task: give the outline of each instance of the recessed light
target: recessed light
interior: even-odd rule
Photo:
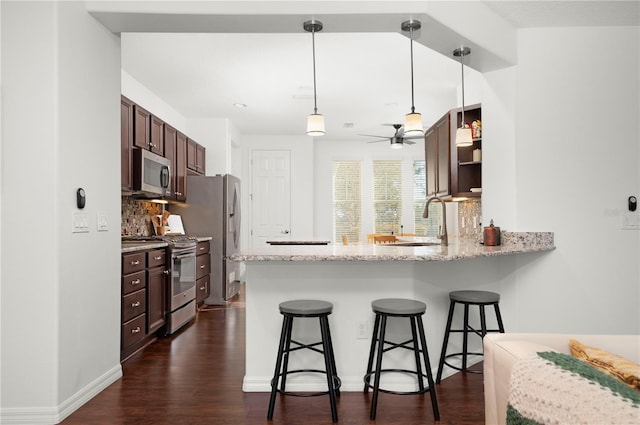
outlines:
[[[246,104],[242,103],[235,103],[232,105],[238,108],[246,108],[247,106]]]

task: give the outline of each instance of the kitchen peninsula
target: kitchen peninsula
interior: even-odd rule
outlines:
[[[319,299],[334,303],[333,313],[329,317],[338,373],[342,377],[342,391],[361,391],[367,360],[373,321],[371,301],[380,298],[409,298],[423,301],[428,305],[424,320],[431,366],[437,365],[449,306],[448,293],[453,290],[468,289],[488,290],[500,293],[514,282],[518,269],[536,261],[554,248],[553,232],[503,232],[501,246],[486,247],[474,240],[451,238],[449,246],[345,245],[324,245],[264,246],[234,255],[230,260],[246,262],[246,371],[243,384],[243,391],[269,391],[282,321],[278,308],[280,302],[293,299]],[[287,379],[287,384],[291,391],[317,391],[326,386],[321,377],[300,374]],[[294,337],[305,342],[317,341],[317,321],[308,320],[294,326]],[[390,376],[386,386],[401,391],[413,389],[413,381],[409,376]],[[292,356],[292,368],[300,362],[307,368],[322,368],[320,356],[310,355],[301,359]],[[391,357],[385,367],[394,367],[394,363],[412,364],[409,350]],[[509,305],[501,305],[505,326],[509,329]],[[476,337],[470,344],[471,351],[481,350]],[[392,340],[406,340],[408,335],[392,334]],[[472,325],[479,321],[473,308],[470,313]],[[488,326],[496,326],[489,320]]]

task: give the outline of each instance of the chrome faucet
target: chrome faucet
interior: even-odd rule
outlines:
[[[427,200],[423,214],[423,218],[428,218],[429,214],[429,206],[432,201],[436,200],[442,204],[442,225],[439,230],[438,239],[440,239],[442,245],[448,246],[448,236],[446,222],[446,205],[444,201],[436,195],[435,195]]]

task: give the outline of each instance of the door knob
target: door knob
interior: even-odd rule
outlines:
[[[281,233],[285,234],[289,234],[289,230],[285,230],[281,231]]]

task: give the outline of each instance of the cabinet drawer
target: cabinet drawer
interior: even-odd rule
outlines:
[[[210,276],[208,275],[202,278],[201,278],[196,281],[196,301],[198,304],[208,297],[210,285],[209,280]]]
[[[122,277],[122,294],[125,295],[144,288],[146,287],[146,274],[144,270],[142,271],[126,275]]]
[[[197,243],[197,246],[196,255],[202,255],[210,252],[210,241],[202,241]]]
[[[146,312],[146,290],[142,288],[142,290],[134,292],[128,295],[123,296],[122,315],[122,321],[125,322],[137,316]],[[144,322],[143,324],[143,330],[144,328]]]
[[[144,314],[139,316],[127,322],[122,325],[122,339],[121,343],[123,349],[141,341],[145,336],[145,318]]]
[[[140,271],[145,269],[145,252],[137,252],[139,253],[124,254],[122,257],[122,274],[125,275]]]
[[[163,249],[156,250],[150,251],[147,253],[147,267],[152,268],[160,266],[164,266],[166,261],[166,251]]]
[[[210,254],[203,254],[205,255],[200,255],[196,257],[196,280],[209,274],[210,274],[210,266],[211,268],[210,259]]]

